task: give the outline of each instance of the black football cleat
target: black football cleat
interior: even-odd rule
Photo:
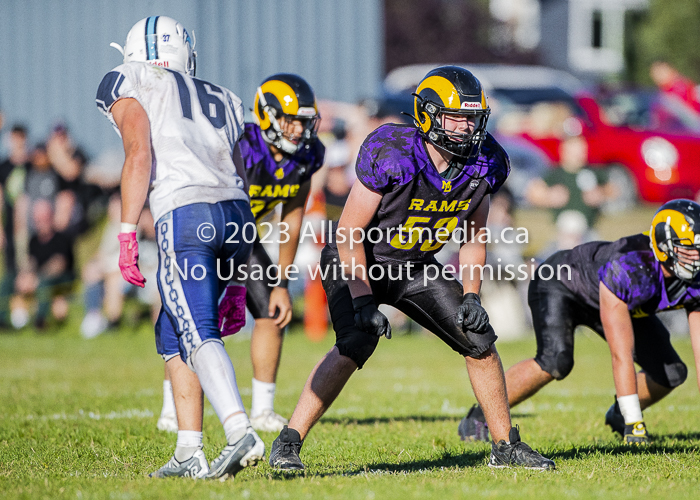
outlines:
[[[630,445],[645,446],[650,444],[649,436],[644,422],[640,421],[629,425],[625,425],[624,434],[624,443]]]
[[[270,455],[269,463],[272,468],[289,471],[304,470],[304,465],[299,456],[300,451],[303,443],[297,430],[289,428],[285,425],[279,435],[272,444]]]
[[[487,442],[490,440],[489,435],[488,426],[485,421],[483,413],[478,405],[473,405],[466,416],[460,421],[458,428],[458,433],[462,441],[472,442],[473,441],[482,441]]]
[[[529,446],[521,441],[518,428],[512,427],[509,433],[509,444],[502,440],[497,443],[492,443],[492,450],[488,466],[494,468],[521,467],[534,470],[555,470],[555,462],[544,457]]]
[[[620,437],[624,437],[625,433],[625,423],[623,415],[621,413],[617,400],[615,400],[615,403],[610,407],[606,413],[605,418],[605,424],[611,427],[612,431],[618,433]]]

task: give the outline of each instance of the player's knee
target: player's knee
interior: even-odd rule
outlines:
[[[567,377],[573,369],[574,364],[573,353],[566,351],[561,351],[553,355],[539,356],[535,359],[543,370],[551,375],[555,380],[561,380]]]
[[[668,388],[674,388],[680,386],[687,378],[688,372],[687,367],[681,360],[675,363],[667,364],[664,366],[668,383]]]
[[[353,360],[358,365],[358,369],[361,369],[365,363],[373,353],[378,343],[379,338],[373,335],[368,334],[356,328],[352,333],[338,338],[336,342],[336,346],[340,354]]]

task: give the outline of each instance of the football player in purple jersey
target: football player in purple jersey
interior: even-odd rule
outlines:
[[[685,308],[688,314],[691,335],[697,364],[700,360],[700,275],[700,205],[690,200],[674,200],[663,205],[653,218],[650,232],[622,238],[612,242],[592,242],[554,254],[541,265],[564,270],[559,280],[549,271],[537,272],[529,287],[528,300],[532,313],[537,342],[537,356],[514,365],[506,373],[508,399],[511,407],[529,398],[551,381],[564,379],[573,369],[574,331],[578,325],[588,326],[609,343],[617,399],[606,414],[606,424],[622,436],[626,444],[644,445],[650,442],[641,411],[657,402],[686,380],[687,368],[671,345],[669,332],[656,315],[660,311]],[[459,433],[465,440],[486,440],[488,435],[481,408],[475,406],[459,424]],[[634,362],[642,368],[636,374]]]
[[[485,264],[486,244],[479,237],[485,230],[490,195],[496,192],[509,175],[509,162],[505,151],[485,129],[490,111],[481,84],[468,70],[454,66],[443,66],[428,73],[415,92],[415,125],[386,124],[373,131],[361,146],[356,165],[358,181],[352,189],[337,228],[335,240],[324,248],[321,258],[322,278],[336,335],[336,344],[313,369],[291,418],[272,446],[270,466],[288,470],[305,468],[299,456],[304,438],[338,395],[352,374],[369,359],[382,336],[391,337],[390,321],[376,308],[380,304],[393,305],[442,339],[451,348],[465,358],[474,393],[484,410],[494,438],[489,465],[494,467],[521,466],[539,469],[554,469],[554,462],[543,457],[520,440],[519,431],[511,425],[502,365],[494,344],[497,337],[479,300],[481,275],[474,276],[474,268]],[[476,238],[463,237],[460,253],[460,283],[433,258],[457,227],[473,223]]]

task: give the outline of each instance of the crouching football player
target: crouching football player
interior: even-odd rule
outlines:
[[[700,204],[687,200],[674,200],[663,205],[653,218],[649,234],[638,234],[610,242],[591,242],[553,255],[541,265],[566,266],[571,270],[562,272],[561,280],[543,280],[537,272],[529,287],[528,300],[532,313],[537,342],[537,356],[514,365],[506,372],[507,392],[511,408],[527,399],[553,380],[563,380],[574,367],[574,330],[579,325],[587,325],[607,341],[611,352],[616,401],[606,414],[605,422],[629,444],[647,444],[649,439],[641,411],[660,400],[685,381],[688,370],[670,343],[670,334],[655,314],[660,311],[684,307],[688,312],[691,336],[697,365],[700,361],[700,253]],[[487,440],[488,430],[481,407],[474,406],[460,423],[458,432],[466,440]],[[635,374],[635,362],[642,368]]]
[[[290,421],[273,443],[269,465],[281,469],[304,469],[299,454],[304,438],[340,393],[350,376],[367,362],[382,336],[391,337],[389,321],[376,307],[381,303],[392,305],[440,337],[450,347],[465,358],[473,390],[491,426],[494,440],[489,465],[496,467],[516,465],[539,469],[554,469],[554,462],[541,456],[520,440],[518,430],[511,425],[501,361],[494,345],[496,337],[479,299],[480,279],[473,280],[468,266],[485,264],[486,247],[474,237],[459,249],[463,283],[445,275],[434,257],[456,227],[472,220],[479,232],[485,225],[489,207],[489,195],[497,191],[509,173],[508,155],[484,129],[490,112],[480,82],[465,69],[449,65],[430,71],[418,86],[415,100],[416,126],[390,124],[382,126],[366,137],[355,165],[359,182],[354,185],[338,225],[335,243],[325,246],[320,259],[324,283],[337,342],[311,372]],[[351,234],[356,241],[358,230],[368,230],[362,244],[351,244]]]

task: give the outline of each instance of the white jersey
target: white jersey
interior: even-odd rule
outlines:
[[[227,200],[248,200],[243,181],[237,173],[232,158],[233,150],[243,130],[244,113],[241,100],[229,90],[189,76],[185,74],[142,62],[130,62],[117,67],[104,77],[99,87],[96,98],[97,105],[120,133],[111,113],[111,106],[121,98],[134,98],[140,103],[149,118],[153,155],[149,200],[154,221],[176,208],[196,203],[215,203]]]

